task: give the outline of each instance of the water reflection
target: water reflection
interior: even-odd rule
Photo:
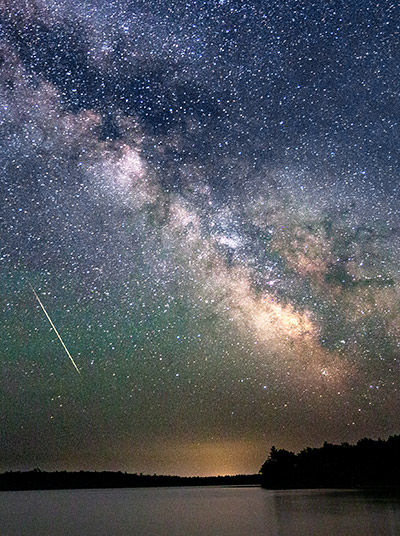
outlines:
[[[307,490],[287,491],[269,491],[258,488],[238,488],[209,487],[205,488],[175,488],[41,491],[0,493],[0,536],[195,536],[243,536],[252,535],[275,536],[398,536],[400,532],[400,497],[391,495],[350,491]]]
[[[277,491],[273,493],[274,512],[269,514],[276,520],[275,536],[301,536],[309,534],[316,536],[336,536],[340,535],[351,536],[372,536],[383,535],[398,536],[400,532],[400,501],[398,496],[381,493],[348,491],[304,490],[294,491]],[[270,497],[265,499],[266,508],[270,507]]]

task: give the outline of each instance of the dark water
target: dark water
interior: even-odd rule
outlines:
[[[400,498],[349,491],[300,490],[296,491],[269,491],[254,487],[246,488],[203,487],[199,488],[163,488],[141,489],[31,491],[23,492],[0,492],[0,536],[175,536],[215,535],[220,536],[250,536],[254,535],[281,536],[400,536]]]

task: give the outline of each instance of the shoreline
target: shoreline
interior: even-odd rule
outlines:
[[[21,472],[9,472],[0,474],[0,491],[16,491],[66,489],[111,489],[165,487],[232,486],[261,486],[261,478],[260,474],[246,475],[233,475],[202,477],[183,477],[171,475],[148,475],[117,472],[88,472],[84,471],[74,472],[48,472],[37,470]]]

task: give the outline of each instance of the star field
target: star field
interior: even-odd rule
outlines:
[[[295,450],[326,441],[339,442],[399,433],[400,257],[398,168],[399,152],[399,9],[393,2],[210,1],[196,2],[18,0],[10,6],[0,1],[0,144],[1,418],[2,470],[39,466],[45,469],[102,469],[199,475],[256,472],[272,444]],[[82,373],[77,375],[30,288],[31,281]]]

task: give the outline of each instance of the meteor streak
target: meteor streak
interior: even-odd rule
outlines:
[[[44,306],[34,288],[30,282],[29,283],[29,284],[36,298],[40,305],[48,320],[56,334],[67,354],[73,365],[78,373],[79,374],[81,373],[80,372],[75,362],[67,348],[54,324],[51,319]]]

